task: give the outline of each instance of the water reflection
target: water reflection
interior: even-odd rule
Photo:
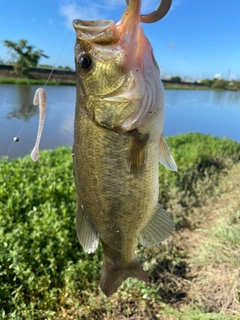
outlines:
[[[227,107],[230,105],[234,105],[232,106],[239,107],[240,105],[240,93],[238,92],[230,91],[224,92],[226,91],[212,91],[213,95],[213,103],[216,103],[225,107]]]
[[[165,113],[164,134],[167,136],[174,135],[183,132],[191,132],[195,131],[212,134],[221,137],[226,136],[240,142],[240,128],[239,124],[240,116],[240,92],[231,92],[187,90],[165,90]],[[38,125],[38,107],[34,107],[33,111],[30,115],[33,105],[32,101],[37,86],[13,85],[0,85],[0,156],[8,154],[9,157],[23,156],[29,154],[35,143]],[[73,142],[73,135],[76,92],[75,87],[69,86],[47,86],[46,90],[47,96],[47,109],[40,149],[51,149],[61,145],[71,146]],[[13,142],[13,137],[18,135],[20,131],[20,141],[14,144],[9,154],[8,151]]]
[[[25,85],[17,85],[15,86],[14,99],[12,105],[12,109],[7,115],[7,119],[17,118],[26,121],[28,120],[37,113],[37,109],[33,107],[33,91],[31,86]]]
[[[174,135],[183,132],[200,132],[206,134],[210,134],[221,137],[228,137],[240,142],[240,128],[239,124],[240,116],[240,92],[235,92],[213,91],[181,90],[177,91],[173,90],[166,90],[166,107],[164,129],[165,135]]]

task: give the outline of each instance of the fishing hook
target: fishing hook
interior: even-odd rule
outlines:
[[[142,14],[141,17],[141,22],[146,23],[152,23],[156,22],[160,20],[166,15],[170,8],[172,3],[172,0],[161,0],[161,1],[157,9],[151,13],[149,14]],[[126,0],[127,5],[129,5],[130,0]]]

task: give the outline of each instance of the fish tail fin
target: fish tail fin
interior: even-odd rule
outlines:
[[[108,262],[104,258],[102,269],[102,274],[100,282],[100,286],[103,293],[107,296],[109,296],[116,292],[121,285],[127,278],[131,277],[148,282],[149,278],[147,274],[143,269],[140,263],[137,259],[135,259],[130,263],[126,266],[120,266],[122,265],[114,266]]]

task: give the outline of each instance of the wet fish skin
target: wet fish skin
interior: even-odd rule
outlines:
[[[75,54],[77,81],[77,91],[74,134],[73,161],[77,198],[76,222],[78,239],[86,252],[91,253],[98,248],[99,237],[103,245],[104,258],[100,286],[105,295],[109,296],[114,293],[126,278],[134,277],[148,282],[147,274],[135,257],[134,251],[139,240],[145,246],[155,245],[167,238],[174,229],[173,223],[158,203],[158,162],[175,171],[176,166],[162,134],[164,111],[164,94],[158,67],[152,53],[151,45],[143,33],[140,23],[140,2],[132,0],[117,25],[112,21],[85,21],[75,20],[74,25],[77,35]]]

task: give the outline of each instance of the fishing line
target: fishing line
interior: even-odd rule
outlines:
[[[68,36],[62,48],[53,68],[52,69],[47,80],[46,81],[45,85],[44,86],[44,90],[47,85],[52,75],[54,70],[55,70],[57,63],[61,56],[66,46],[67,42],[68,42],[71,35],[72,31],[70,31]]]
[[[8,157],[12,149],[14,144],[20,140],[20,136],[30,118],[32,114],[35,107],[36,107],[34,104],[28,116],[26,121],[25,122],[22,126],[18,134],[18,135],[13,138],[13,141],[6,155]],[[71,35],[72,31],[70,31],[65,42],[53,67],[45,83],[43,88],[45,89],[53,73],[53,72],[56,68],[56,66],[67,44]]]

